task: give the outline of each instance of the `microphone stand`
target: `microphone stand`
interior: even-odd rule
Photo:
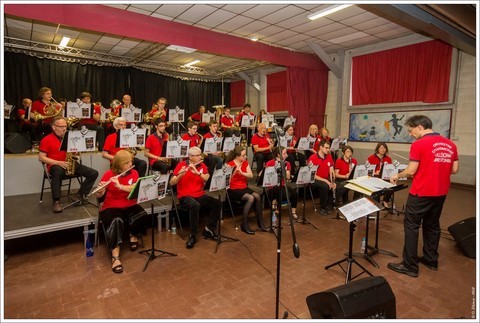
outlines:
[[[279,176],[279,185],[283,185],[282,184],[283,179],[285,183],[284,189],[287,200],[289,212],[289,217],[293,243],[293,252],[295,257],[299,259],[300,253],[299,247],[296,241],[296,237],[293,222],[294,224],[289,197],[287,188],[286,177],[285,161],[283,159],[281,154],[284,147],[279,144],[280,156],[280,171],[278,172]],[[282,228],[281,224],[282,214],[282,209],[281,205],[283,197],[282,194],[283,190],[281,188],[280,193],[280,201],[278,201],[279,208],[278,209],[279,213],[278,218],[278,229],[275,234],[277,239],[277,267],[276,294],[276,303],[275,318],[278,319],[279,315],[279,304],[280,282],[280,273],[281,251],[281,232]],[[283,129],[279,129],[278,125],[274,124],[273,129],[277,138],[280,138]],[[288,313],[289,312],[285,311],[283,317],[284,319],[288,317]]]

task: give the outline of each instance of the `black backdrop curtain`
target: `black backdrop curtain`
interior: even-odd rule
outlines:
[[[104,107],[108,107],[113,99],[121,99],[124,94],[132,95],[132,105],[141,108],[143,113],[150,110],[153,102],[162,97],[168,98],[167,108],[178,106],[186,110],[186,117],[197,111],[200,105],[205,105],[208,110],[213,112],[212,106],[222,104],[222,85],[224,96],[224,104],[229,106],[230,98],[230,83],[197,81],[187,81],[129,67],[109,67],[58,61],[49,59],[42,59],[22,54],[4,52],[4,93],[6,101],[19,107],[23,98],[27,97],[36,100],[38,90],[44,86],[52,88],[53,96],[56,100],[63,98],[73,101],[80,97],[81,92],[86,91],[91,92],[93,101],[101,101]]]

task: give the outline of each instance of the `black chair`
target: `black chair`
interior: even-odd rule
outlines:
[[[41,188],[40,203],[44,202],[43,201],[43,195],[45,190],[51,189],[52,179],[52,178],[49,172],[48,173],[48,168],[46,164],[42,162],[43,174],[42,186]],[[78,182],[81,187],[82,182],[82,178],[76,175],[72,175],[68,176],[66,174],[62,180],[61,188],[62,187],[66,186],[68,187],[66,195],[61,197],[67,197],[71,195],[72,195],[71,190],[71,183],[72,179],[77,179]],[[48,182],[50,186],[46,186],[46,181]],[[64,181],[69,181],[65,183],[64,182]]]

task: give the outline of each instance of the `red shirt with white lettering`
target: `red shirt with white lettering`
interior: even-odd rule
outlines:
[[[192,171],[188,170],[182,178],[180,178],[177,184],[177,195],[178,199],[179,199],[185,196],[188,196],[196,198],[200,197],[205,194],[204,190],[203,190],[205,183],[201,176],[197,175]],[[183,161],[178,163],[173,172],[173,176],[177,176],[182,167],[186,166],[190,163],[188,159],[187,161]],[[199,163],[201,164],[196,165],[197,171],[203,174],[207,174],[208,170],[207,166],[203,163]]]
[[[151,154],[161,157],[162,155],[163,148],[164,142],[168,141],[169,137],[168,133],[164,133],[162,137],[160,137],[156,132],[148,136],[146,141],[145,148],[148,149]],[[149,164],[152,165],[157,161],[153,158],[149,158]]]
[[[448,193],[450,185],[450,178],[453,165],[453,162],[458,160],[458,154],[456,145],[453,142],[437,133],[426,134],[426,135],[412,143],[410,151],[410,161],[419,162],[417,171],[414,176],[410,192],[411,194],[421,196],[444,196]]]
[[[313,165],[317,165],[319,166],[317,170],[316,175],[320,177],[325,179],[330,180],[330,167],[334,167],[334,162],[332,157],[331,154],[325,155],[325,157],[324,158],[320,157],[318,153],[313,155],[308,159],[308,164],[312,163]]]
[[[101,210],[104,210],[110,208],[125,208],[137,204],[137,199],[127,199],[130,193],[120,189],[116,187],[114,183],[112,182],[108,184],[105,194],[105,198]],[[137,170],[132,169],[124,175],[118,178],[119,183],[123,185],[132,185],[136,183],[139,177]],[[107,181],[111,178],[118,175],[111,170],[107,170],[101,178],[101,182]]]
[[[264,133],[266,134],[262,136],[257,133],[252,137],[251,142],[252,146],[257,145],[258,145],[258,148],[266,148],[270,146],[270,140],[269,142],[270,136],[268,133]],[[272,151],[268,150],[264,150],[266,151],[262,151],[260,152],[264,154],[268,154]]]
[[[190,142],[190,148],[193,147],[199,146],[201,139],[201,138],[196,132],[193,136],[188,133],[188,132],[181,136],[181,138],[184,140],[189,140]]]
[[[379,171],[381,168],[382,164],[388,163],[386,164],[392,164],[392,160],[389,156],[385,155],[384,154],[383,158],[379,158],[377,154],[376,153],[371,155],[370,155],[367,160],[372,165],[376,165],[375,172]]]

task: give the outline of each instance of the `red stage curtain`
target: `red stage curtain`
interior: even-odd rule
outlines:
[[[245,103],[245,82],[246,81],[242,80],[240,81],[232,82],[230,85],[230,107],[242,107]]]
[[[311,124],[316,124],[319,128],[323,126],[325,117],[326,102],[328,90],[328,71],[303,69],[303,68],[288,67],[287,70],[287,101],[290,114],[297,118],[295,126],[295,132],[298,137],[307,136],[308,128]]]
[[[286,91],[287,87],[287,83],[286,70],[281,72],[275,73],[267,75],[267,111],[270,113],[277,111],[283,111],[288,110],[287,99],[287,93]]]
[[[412,102],[436,103],[447,102],[448,98],[452,52],[452,47],[440,41],[435,40],[370,54],[352,57],[352,105],[378,104],[387,103]]]

